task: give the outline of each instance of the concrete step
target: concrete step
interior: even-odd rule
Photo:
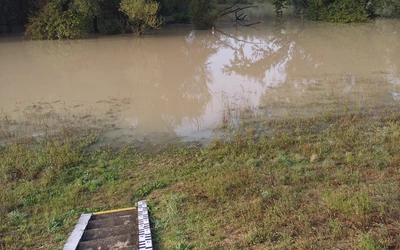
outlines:
[[[104,219],[112,217],[116,217],[128,215],[133,215],[137,213],[137,211],[133,210],[125,210],[127,211],[113,212],[114,213],[97,214],[92,215],[90,219],[93,220]]]
[[[138,223],[137,216],[133,215],[126,215],[114,217],[105,218],[105,219],[90,220],[87,225],[86,230],[88,230],[100,228],[112,227],[124,225],[137,225]]]
[[[77,250],[115,250],[128,249],[135,250],[137,249],[138,241],[133,235],[131,232],[130,234],[122,235],[100,239],[93,240],[80,242],[77,248]]]
[[[89,230],[85,230],[85,231],[81,239],[82,243],[84,241],[88,241],[98,239],[111,237],[123,235],[128,234],[132,234],[138,231],[138,229],[137,225],[131,224],[127,224],[129,225],[123,225],[112,227],[105,227],[94,229]]]
[[[64,247],[65,250],[138,250],[139,246],[139,238],[143,240],[143,237],[152,238],[148,230],[142,231],[140,237],[139,237],[138,222],[138,217],[140,213],[141,222],[147,228],[150,226],[146,216],[146,221],[142,220],[145,213],[139,212],[147,209],[145,201],[138,202],[138,208],[130,208],[118,210],[113,210],[91,214],[82,214],[75,228]],[[142,245],[146,243],[141,242]]]

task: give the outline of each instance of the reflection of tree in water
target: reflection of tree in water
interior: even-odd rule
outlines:
[[[222,32],[217,33],[218,37],[218,42],[224,48],[232,51],[233,57],[222,70],[227,74],[233,73],[253,79],[267,86],[271,85],[268,81],[268,75],[277,70],[284,75],[296,77],[310,74],[344,72],[370,71],[378,67],[386,67],[387,71],[394,63],[400,63],[395,53],[388,51],[398,48],[396,40],[399,36],[395,34],[396,27],[391,26],[391,21],[382,23],[357,25],[345,25],[318,23],[294,23],[277,19],[273,26],[263,27],[260,31],[248,29],[241,31],[236,31],[229,34]],[[373,62],[368,61],[372,56]]]
[[[226,75],[237,75],[259,83],[266,87],[272,87],[263,93],[260,100],[261,105],[272,105],[276,107],[283,107],[287,104],[292,107],[300,103],[307,106],[330,102],[325,98],[333,93],[335,97],[346,98],[353,101],[367,101],[372,100],[387,101],[386,96],[392,92],[389,88],[393,88],[393,99],[399,99],[400,87],[399,74],[394,73],[400,64],[399,55],[399,35],[395,32],[400,24],[387,20],[381,23],[353,25],[345,25],[318,23],[293,23],[289,21],[276,22],[272,27],[267,25],[259,30],[242,28],[229,33],[221,31],[216,33],[216,41],[225,52],[230,51],[232,55],[222,69]],[[386,79],[386,85],[378,87],[378,82],[382,82],[382,79]]]
[[[296,49],[294,37],[301,37],[302,29],[295,30],[293,33],[284,33],[284,23],[279,22],[272,29],[262,30],[268,33],[260,35],[258,30],[256,35],[251,29],[247,34],[236,33],[231,35],[220,31],[218,39],[222,46],[232,50],[233,54],[233,59],[230,60],[229,63],[224,65],[223,72],[229,75],[233,73],[252,79],[261,83],[264,85],[271,85],[271,83],[266,81],[266,76],[274,70],[282,71],[281,74],[286,74],[286,64],[291,61],[294,52],[293,49]]]

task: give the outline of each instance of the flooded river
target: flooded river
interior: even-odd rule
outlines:
[[[28,41],[12,38],[0,38],[0,108],[16,120],[28,108],[45,106],[59,112],[67,112],[83,118],[90,116],[109,120],[115,128],[107,137],[112,138],[131,138],[147,136],[179,136],[189,139],[197,139],[211,136],[211,129],[217,125],[248,110],[256,111],[270,118],[293,116],[310,116],[345,105],[355,106],[400,104],[400,22],[396,20],[378,20],[372,23],[345,25],[309,22],[291,20],[278,23],[268,19],[253,28],[240,26],[235,28],[229,23],[219,25],[213,35],[210,31],[193,31],[187,26],[169,26],[154,34],[138,38],[131,36],[115,36],[69,41]]]

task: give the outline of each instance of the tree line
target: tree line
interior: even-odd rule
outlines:
[[[12,32],[14,26],[26,26],[25,35],[32,39],[67,39],[80,38],[91,33],[109,34],[128,33],[141,34],[150,29],[158,29],[164,21],[163,16],[172,16],[174,22],[183,22],[192,23],[196,29],[210,29],[220,17],[240,10],[234,4],[252,4],[252,0],[0,0],[0,26],[6,32]],[[392,16],[400,16],[400,0],[271,0],[274,6],[278,17],[282,15],[284,9],[289,5],[293,6],[297,15],[313,20],[333,22],[363,22],[374,18],[383,13]],[[264,0],[254,0],[259,3]],[[227,4],[222,7],[220,4]]]
[[[272,0],[278,16],[282,14],[282,10],[289,4],[293,5],[296,14],[301,15],[310,20],[342,23],[363,22],[374,19],[382,15],[389,17],[400,17],[400,0]]]

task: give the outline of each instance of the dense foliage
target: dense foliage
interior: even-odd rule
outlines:
[[[356,0],[339,0],[325,5],[322,1],[316,1],[310,2],[310,4],[306,11],[306,15],[309,19],[314,20],[319,20],[331,22],[349,23],[352,22],[363,22],[368,20],[369,15],[366,9]]]
[[[86,32],[88,25],[88,19],[84,15],[73,8],[64,8],[65,2],[67,1],[55,1],[49,3],[45,5],[41,12],[36,16],[30,18],[30,24],[31,25],[27,26],[26,35],[34,39],[52,39],[75,38],[79,38],[84,36]]]
[[[191,23],[193,24],[195,28],[200,29],[208,29],[212,27],[215,19],[213,16],[213,9],[215,9],[214,2],[209,0],[192,0],[190,6],[189,12]]]
[[[189,22],[189,9],[190,1],[184,0],[162,0],[161,3],[162,8],[161,10],[162,14],[167,15],[172,15],[174,21],[177,22]]]
[[[168,22],[191,22],[196,29],[210,29],[220,17],[227,5],[259,3],[267,1],[273,3],[277,15],[281,16],[288,4],[293,5],[297,14],[311,20],[343,23],[367,21],[381,15],[392,17],[400,17],[400,0],[271,0],[164,0],[0,0],[0,32],[12,32],[14,26],[27,26],[26,35],[33,39],[63,39],[78,38],[90,33],[113,34],[129,32],[138,34],[142,34],[149,29],[159,28],[162,23],[162,16],[169,16]],[[224,7],[217,6],[222,3]]]
[[[299,15],[303,15],[308,19],[318,21],[336,22],[341,23],[362,22],[367,21],[382,15],[393,17],[399,16],[400,1],[396,0],[296,0],[292,2]],[[289,2],[285,0],[275,0],[274,3],[278,15],[282,10]]]
[[[148,28],[158,28],[162,23],[162,21],[157,15],[159,11],[159,3],[153,1],[147,0],[122,0],[120,4],[120,10],[128,16],[128,20],[127,24],[134,34],[140,34],[144,32]]]

